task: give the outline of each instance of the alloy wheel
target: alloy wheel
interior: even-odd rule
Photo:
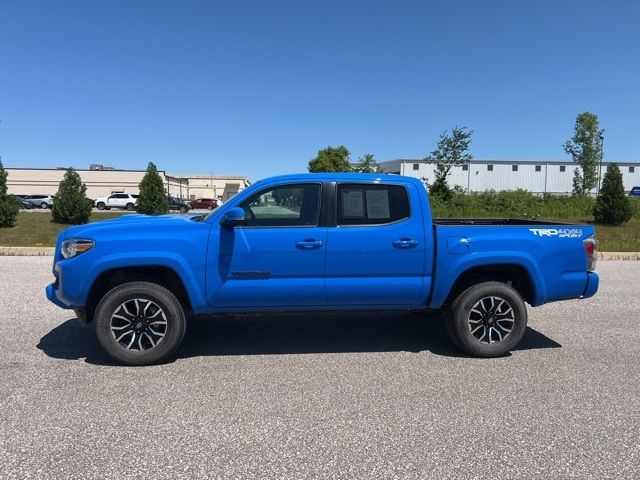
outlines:
[[[468,316],[468,326],[473,337],[479,342],[485,344],[494,344],[503,341],[511,332],[515,324],[514,310],[507,300],[498,296],[487,296],[477,301],[472,307]]]
[[[148,299],[140,298],[134,298],[124,302],[117,307],[111,317],[110,328],[113,339],[122,347],[128,350],[141,351],[147,351],[157,346],[163,339],[167,331],[167,317],[162,308],[156,303]]]

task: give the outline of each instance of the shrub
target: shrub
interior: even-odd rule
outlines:
[[[87,223],[91,214],[92,203],[90,199],[86,198],[86,185],[83,184],[79,175],[73,168],[68,168],[61,182],[53,203],[52,212],[52,219],[54,223],[75,225]]]
[[[632,206],[625,192],[622,179],[622,175],[617,164],[613,163],[608,167],[604,177],[600,193],[593,211],[595,221],[600,224],[609,225],[620,225],[628,221],[632,215]]]
[[[8,174],[4,168],[1,159],[0,162],[0,228],[11,227],[15,225],[16,220],[19,210],[19,204],[14,197],[7,196],[7,178]]]
[[[154,163],[150,162],[143,178],[139,185],[139,196],[137,206],[138,212],[146,214],[163,214],[168,212],[168,198],[164,188],[163,180],[159,174]]]
[[[443,201],[450,201],[454,195],[454,190],[450,189],[447,183],[445,176],[439,176],[433,183],[429,188],[429,192],[432,197],[437,198]]]
[[[640,199],[636,198],[628,198],[631,208],[632,213],[632,217],[637,218],[635,217],[640,218]]]
[[[435,216],[444,217],[514,217],[534,219],[539,218],[565,218],[590,217],[596,200],[589,197],[547,195],[541,196],[522,190],[497,192],[493,191],[467,194],[455,193],[449,201],[443,199],[436,196],[431,197],[432,210]]]

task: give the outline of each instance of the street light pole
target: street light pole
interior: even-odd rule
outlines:
[[[596,197],[598,197],[600,192],[601,182],[602,175],[601,177],[601,175],[603,159],[604,149],[603,151],[604,145],[604,128],[600,133],[599,135],[601,151],[600,152],[600,159],[599,164],[598,179]]]

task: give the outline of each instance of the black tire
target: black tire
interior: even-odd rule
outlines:
[[[526,330],[527,322],[527,312],[525,304],[519,293],[509,285],[499,282],[486,282],[472,286],[461,293],[452,304],[450,314],[446,320],[447,332],[455,344],[460,348],[471,355],[479,357],[496,357],[505,355],[519,344]],[[479,311],[484,309],[485,304],[487,312],[483,314]],[[472,325],[477,334],[472,333]],[[482,301],[483,307],[477,305]],[[483,335],[482,341],[477,337]]]
[[[126,208],[126,210],[131,211],[133,211],[135,209],[135,205],[132,203],[127,203]]]
[[[174,353],[179,346],[184,336],[186,329],[186,315],[182,306],[175,296],[167,289],[154,283],[146,282],[131,282],[117,286],[106,294],[97,306],[94,317],[96,335],[100,344],[109,355],[119,362],[127,365],[136,366],[155,364],[167,359]],[[112,333],[111,326],[112,316],[118,311],[122,314],[121,305],[135,299],[152,302],[161,308],[166,318],[164,335],[155,345],[145,350],[128,349],[116,341],[116,337]],[[134,339],[142,337],[132,333]],[[126,336],[125,341],[131,338]],[[128,324],[133,325],[133,321]]]
[[[28,203],[24,205],[24,208],[28,210],[32,209],[33,207],[31,203]]]
[[[214,209],[213,205],[210,205],[206,208],[211,211],[212,210]]]
[[[96,205],[99,210],[103,210],[107,207],[106,206],[104,202],[98,202],[97,205]]]
[[[184,214],[188,212],[188,208],[183,206],[179,208],[180,213]]]
[[[46,209],[48,208],[48,204],[46,202],[42,202],[40,205],[41,209]]]

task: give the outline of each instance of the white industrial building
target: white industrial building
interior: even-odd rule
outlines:
[[[536,193],[570,194],[574,188],[572,182],[576,163],[569,161],[538,161],[473,160],[468,164],[452,168],[448,177],[449,186],[458,186],[468,192],[481,192],[489,190],[501,191],[521,189]],[[436,166],[425,160],[405,159],[400,159],[378,163],[384,172],[398,174],[422,179],[425,183],[430,184],[434,181]],[[622,162],[616,162],[619,166],[623,177],[624,187],[628,192],[634,186],[640,186],[640,163]],[[607,166],[611,162],[602,162],[602,176],[604,176]]]

